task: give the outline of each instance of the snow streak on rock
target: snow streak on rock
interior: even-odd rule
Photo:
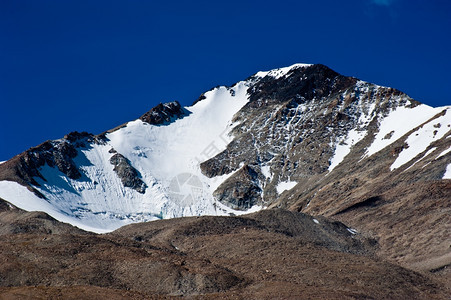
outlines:
[[[293,181],[285,181],[283,182],[279,182],[277,186],[276,185],[276,189],[278,193],[279,194],[280,194],[287,190],[289,190],[296,186],[297,182]]]
[[[442,179],[451,179],[451,164],[448,164]]]
[[[442,138],[450,129],[447,125],[451,124],[451,109],[443,110],[444,114],[439,117],[434,119],[423,125],[417,130],[411,134],[409,136],[406,141],[406,147],[399,154],[397,158],[390,168],[392,170],[398,168],[406,163],[410,161],[419,154],[426,150],[429,145],[433,142]]]

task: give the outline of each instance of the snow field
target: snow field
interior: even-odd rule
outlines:
[[[26,210],[43,210],[57,219],[94,232],[109,232],[129,223],[185,216],[212,214],[245,213],[235,211],[215,201],[211,193],[231,174],[215,178],[207,178],[200,171],[199,164],[224,150],[232,138],[228,135],[234,125],[231,121],[234,115],[248,102],[246,82],[240,82],[231,89],[222,86],[204,94],[207,98],[186,109],[191,113],[167,125],[157,126],[147,124],[138,119],[107,135],[108,141],[106,145],[91,144],[88,149],[81,149],[74,161],[83,174],[82,178],[74,181],[55,169],[45,166],[39,170],[47,181],[37,178],[40,186],[36,187],[46,197],[47,201],[39,198],[22,186],[14,182],[0,182],[0,197]],[[147,187],[144,194],[123,186],[121,180],[113,170],[114,166],[109,161],[113,153],[108,152],[113,148],[127,158],[140,174]],[[196,193],[192,193],[194,200],[189,207],[169,197],[171,180],[181,173],[188,173],[200,179],[201,186]],[[262,209],[256,206],[251,211]],[[191,191],[189,186],[185,191]]]
[[[450,130],[447,125],[451,123],[451,109],[448,108],[445,114],[435,119],[430,121],[408,136],[406,142],[408,147],[402,150],[399,154],[397,158],[391,166],[389,170],[393,170],[402,166],[410,161],[419,154],[425,151],[430,144],[435,141],[440,139]],[[423,157],[428,155],[426,153]]]

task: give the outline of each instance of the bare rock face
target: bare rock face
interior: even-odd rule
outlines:
[[[172,102],[166,103],[162,104],[162,102],[140,117],[142,121],[152,125],[161,125],[165,123],[168,123],[175,119],[179,118],[183,116],[187,113],[183,108],[177,100]]]
[[[139,173],[130,163],[124,156],[119,153],[115,153],[110,159],[110,163],[114,166],[114,171],[115,171],[125,187],[129,187],[135,190],[140,193],[144,194],[147,187],[145,183],[139,178]]]
[[[52,168],[56,168],[70,179],[80,179],[82,175],[73,159],[78,155],[78,149],[88,147],[92,143],[101,144],[105,142],[102,138],[86,132],[71,132],[62,139],[51,141],[47,141],[36,147],[31,148],[8,161],[4,163],[0,172],[0,177],[4,180],[9,180],[16,181],[21,184],[27,186],[39,196],[43,197],[39,192],[32,187],[32,185],[39,186],[39,184],[35,179],[36,176],[45,181],[48,180],[39,172],[40,168],[46,165]]]
[[[34,147],[14,157],[3,164],[0,170],[0,176],[1,180],[15,181],[25,186],[41,198],[46,198],[33,186],[39,186],[36,177],[46,181],[48,180],[41,174],[40,169],[46,165],[59,171],[71,179],[75,180],[79,179],[83,176],[74,160],[79,154],[79,149],[87,149],[93,144],[104,144],[105,140],[103,136],[98,136],[85,132],[75,132],[68,133],[60,140],[47,141],[36,147]]]
[[[290,100],[294,100],[299,104],[316,99],[328,97],[336,93],[347,89],[356,83],[358,79],[343,76],[323,65],[318,64],[308,67],[294,68],[288,72],[285,76],[277,79],[267,76],[260,80],[249,88],[250,99],[249,106],[255,108],[265,106],[276,103],[282,103]]]
[[[217,200],[234,209],[241,210],[246,210],[255,205],[261,204],[261,198],[260,196],[261,190],[258,184],[258,175],[252,168],[245,164],[233,177],[228,179],[218,187],[218,189],[214,192],[214,196]]]
[[[33,150],[28,152],[23,159],[24,163],[34,167],[43,166],[41,165],[47,164],[51,167],[57,167],[62,173],[66,174],[69,178],[76,179],[80,177],[81,175],[77,169],[72,159],[77,156],[77,152],[74,146],[66,141],[63,141],[58,143],[46,142],[40,146]]]
[[[77,179],[81,177],[81,175],[74,163],[72,159],[77,156],[77,151],[74,146],[74,145],[65,140],[60,141],[48,141],[27,151],[15,158],[18,162],[16,168],[16,174],[22,179],[35,185],[39,185],[32,177],[40,177],[45,180],[39,172],[39,168],[46,164],[51,167],[56,167],[60,171],[72,179]]]
[[[246,180],[241,183],[241,189],[255,190],[256,184],[262,192],[248,194],[247,203],[271,202],[279,196],[275,188],[279,182],[289,180],[299,182],[303,182],[310,178],[327,174],[334,151],[331,145],[342,139],[352,130],[357,128],[357,132],[375,132],[377,128],[377,116],[384,116],[395,107],[408,104],[415,106],[417,102],[397,90],[360,82],[355,78],[343,76],[321,64],[308,67],[294,68],[283,77],[275,78],[268,76],[263,78],[251,77],[256,82],[250,85],[248,92],[250,101],[235,115],[234,122],[240,124],[232,130],[234,138],[224,151],[199,165],[203,174],[209,177],[221,176],[237,170],[241,164],[245,164],[253,169],[258,175],[254,181]],[[227,180],[239,182],[240,171]],[[265,168],[270,170],[271,176],[262,173]],[[214,195],[223,195],[222,187]],[[220,197],[222,202],[226,202],[226,197]],[[368,119],[366,123],[361,122]]]

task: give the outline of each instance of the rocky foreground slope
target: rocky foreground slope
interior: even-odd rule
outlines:
[[[205,299],[284,299],[289,298],[318,299],[446,299],[448,292],[444,284],[428,275],[418,273],[387,262],[374,256],[378,242],[358,233],[341,223],[286,210],[266,210],[241,217],[193,217],[156,221],[125,226],[109,234],[93,234],[59,222],[44,213],[25,212],[1,200],[0,205],[0,221],[2,225],[0,249],[0,299],[86,299],[94,297],[105,299],[166,299],[182,295]]]

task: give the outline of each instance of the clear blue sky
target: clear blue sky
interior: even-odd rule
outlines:
[[[1,0],[0,5],[0,160],[5,160],[48,139],[60,138],[70,131],[84,131],[99,133],[136,118],[160,102],[176,100],[188,106],[203,92],[217,85],[230,85],[258,71],[281,67],[300,62],[325,64],[342,74],[354,76],[367,81],[400,89],[419,101],[435,106],[451,105],[451,0],[402,0],[234,1],[119,1]]]

